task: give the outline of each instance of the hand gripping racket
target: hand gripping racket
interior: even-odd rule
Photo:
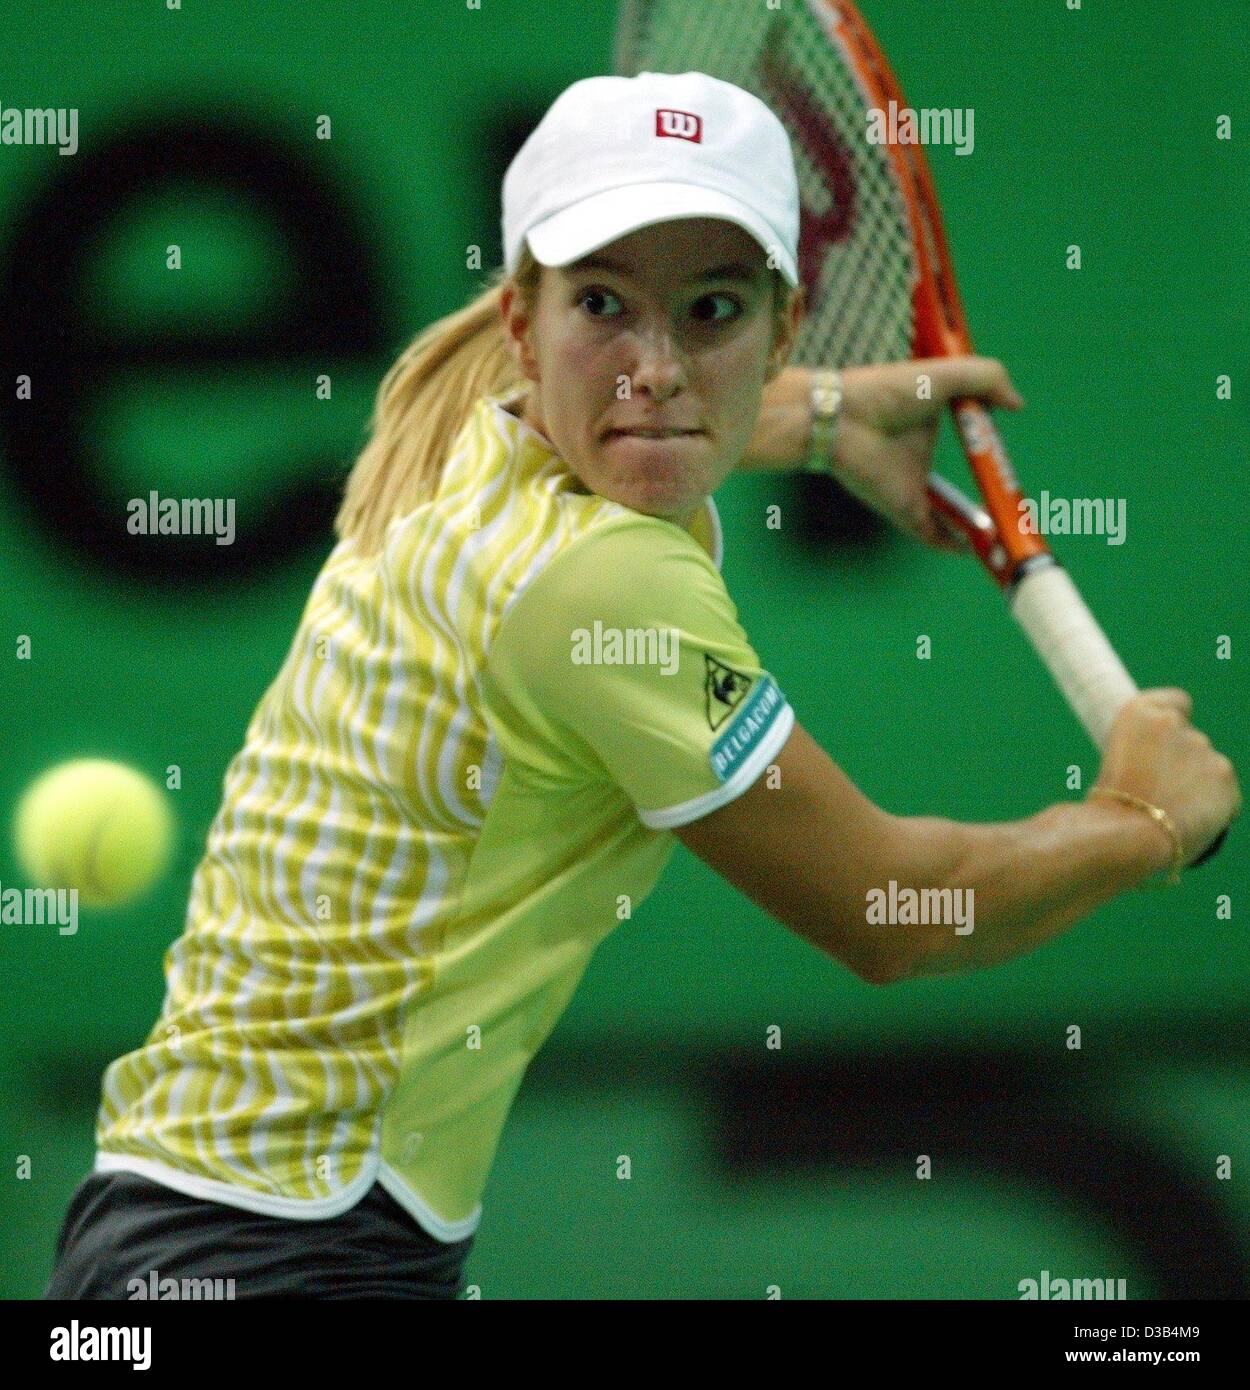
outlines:
[[[793,359],[802,365],[826,367],[973,353],[928,163],[921,144],[869,142],[869,115],[907,107],[903,94],[870,30],[850,0],[787,0],[783,10],[744,0],[624,0],[620,7],[615,60],[618,73],[702,71],[752,91],[776,113],[789,132],[803,201],[798,269],[807,291],[807,313]],[[1072,581],[1038,533],[1021,525],[1023,495],[989,411],[979,400],[964,398],[950,402],[957,432],[982,499],[978,506],[942,476],[930,475],[929,495],[939,513],[964,534],[1096,747],[1102,749],[1115,716],[1138,689]],[[1224,831],[1196,863],[1211,856],[1223,841]]]

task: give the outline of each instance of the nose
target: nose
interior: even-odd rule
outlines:
[[[674,342],[670,325],[652,322],[638,331],[633,370],[630,374],[631,390],[645,392],[657,401],[667,400],[685,386],[686,369],[683,359]]]

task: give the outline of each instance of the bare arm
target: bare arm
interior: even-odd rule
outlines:
[[[765,385],[755,431],[738,466],[741,471],[759,471],[793,469],[800,466],[805,459],[812,428],[811,401],[812,369],[800,367],[787,367]]]
[[[1166,832],[1134,809],[1110,802],[1093,801],[1071,804],[1057,803],[1022,821],[999,824],[969,824],[918,817],[906,821],[915,865],[910,872],[918,888],[933,882],[972,891],[974,930],[958,936],[949,925],[892,929],[896,939],[885,938],[896,978],[940,974],[988,967],[1025,954],[1068,929],[1109,899],[1138,884],[1170,861],[1171,845]]]
[[[983,967],[1032,949],[1169,861],[1167,836],[1146,817],[1110,803],[1058,805],[1025,820],[1002,824],[970,824],[929,817],[895,817],[878,808],[863,795],[801,726],[796,726],[777,759],[778,778],[761,777],[745,794],[714,812],[674,831],[687,847],[772,916],[871,983],[889,983],[911,975]],[[975,907],[974,930],[957,936],[952,926],[870,924],[869,892],[887,889],[892,879],[900,889],[972,889]]]
[[[1017,409],[1024,403],[1012,387],[1005,368],[995,359],[968,356],[938,359],[917,359],[841,369],[843,396],[834,446],[834,471],[850,476],[857,484],[875,485],[898,473],[923,482],[946,404],[957,395],[977,395],[995,406]],[[812,428],[811,399],[813,368],[787,366],[765,384],[755,430],[739,465],[741,472],[794,469],[806,461]],[[919,382],[925,378],[929,388],[921,393]]]
[[[992,359],[970,356],[945,359],[923,359],[842,369],[843,398],[834,438],[832,472],[841,485],[892,523],[922,542],[943,549],[963,549],[963,541],[947,527],[927,496],[926,485],[934,447],[947,402],[958,395],[975,395],[993,405],[1017,410],[1022,404],[1001,363]],[[766,384],[753,435],[738,466],[743,471],[796,469],[806,461],[812,433],[811,390],[813,371],[803,367],[786,367]]]
[[[1116,894],[1146,879],[1170,862],[1171,842],[1165,831],[1142,812],[1107,800],[1057,804],[1023,820],[999,824],[971,824],[936,818],[891,816],[864,796],[801,726],[796,726],[776,761],[779,777],[764,776],[735,801],[674,831],[686,846],[764,910],[868,982],[884,984],[919,975],[983,968],[1025,953],[1065,930]],[[1152,757],[1168,796],[1138,775],[1137,792],[1167,806],[1183,831],[1187,861],[1199,853],[1241,804],[1231,766],[1175,711],[1162,711],[1148,693],[1131,702],[1138,710],[1119,721],[1104,763]],[[899,890],[973,890],[973,932],[958,935],[953,924],[879,923],[869,920],[869,894],[887,890],[892,879]]]

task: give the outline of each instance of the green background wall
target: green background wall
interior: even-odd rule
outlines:
[[[274,562],[184,582],[128,565],[106,536],[70,533],[59,505],[65,459],[52,444],[38,456],[40,501],[14,472],[42,403],[0,402],[0,809],[46,764],[85,752],[182,771],[180,859],[160,889],[132,910],[85,915],[77,937],[35,927],[0,927],[0,1294],[26,1298],[42,1290],[64,1204],[90,1162],[100,1071],[144,1037],[162,998],[161,954],[181,928],[189,879],[249,716],[280,661],[331,536],[325,501],[355,455],[377,380],[408,337],[476,291],[465,248],[499,261],[498,182],[513,150],[559,90],[609,64],[612,6],[571,0],[448,0],[103,6],[50,1],[5,18],[0,103],[80,110],[80,155],[0,144],[0,268],[11,291],[42,273],[34,248],[75,232],[55,215],[66,181],[87,180],[76,207],[103,205],[89,161],[122,131],[161,130],[151,177],[88,230],[60,278],[71,326],[44,338],[40,376],[73,391],[82,444],[105,492],[237,496],[240,528],[262,522],[275,495],[298,483],[322,489]],[[658,893],[608,940],[525,1087],[505,1137],[468,1275],[486,1297],[783,1296],[1008,1297],[1038,1272],[1127,1278],[1129,1293],[1244,1292],[1250,1278],[1245,831],[1236,830],[1222,855],[1169,895],[1128,894],[1037,955],[981,975],[874,991],[816,955],[679,850]],[[1236,0],[1141,5],[864,2],[913,105],[974,107],[976,152],[930,151],[978,347],[1006,361],[1029,406],[1004,426],[1027,491],[1127,499],[1127,543],[1068,537],[1061,554],[1141,684],[1181,684],[1194,694],[1197,720],[1246,772],[1245,349],[1247,338],[1247,24]],[[807,727],[868,794],[894,812],[1006,820],[1067,796],[1068,767],[1095,774],[1095,757],[976,568],[877,532],[839,543],[806,542],[813,508],[839,505],[832,493],[756,476],[725,485],[726,575],[745,626]],[[263,205],[185,167],[204,128],[246,131],[278,152],[295,190],[316,186],[336,209],[319,251],[370,287],[366,313],[345,324]],[[0,396],[11,397],[38,315],[0,327]],[[331,323],[324,338],[270,332],[294,302]],[[7,841],[0,845],[0,884],[20,882]],[[934,1155],[934,1179],[914,1180],[915,1154]],[[184,247],[180,275],[163,267],[168,243]],[[318,402],[311,383],[330,371],[334,398]],[[1213,1180],[1218,1154],[1232,1157],[1232,1180]],[[12,659],[21,634],[33,638],[33,660]],[[764,1051],[769,1025],[782,1029],[782,1053]],[[1083,269],[1064,268],[1068,244],[1082,246]],[[1216,400],[1219,374],[1233,376],[1232,400]],[[635,1176],[618,1182],[616,1156],[628,1153]],[[961,476],[948,431],[941,464]]]

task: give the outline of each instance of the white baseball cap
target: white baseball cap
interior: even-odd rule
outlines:
[[[564,266],[637,229],[676,218],[715,217],[737,223],[760,243],[791,286],[798,285],[797,258],[800,212],[798,183],[790,141],[781,122],[758,97],[724,80],[693,71],[677,75],[642,72],[634,77],[602,76],[576,81],[557,98],[511,162],[503,182],[503,238],[506,270],[514,273],[525,242],[540,265]]]

